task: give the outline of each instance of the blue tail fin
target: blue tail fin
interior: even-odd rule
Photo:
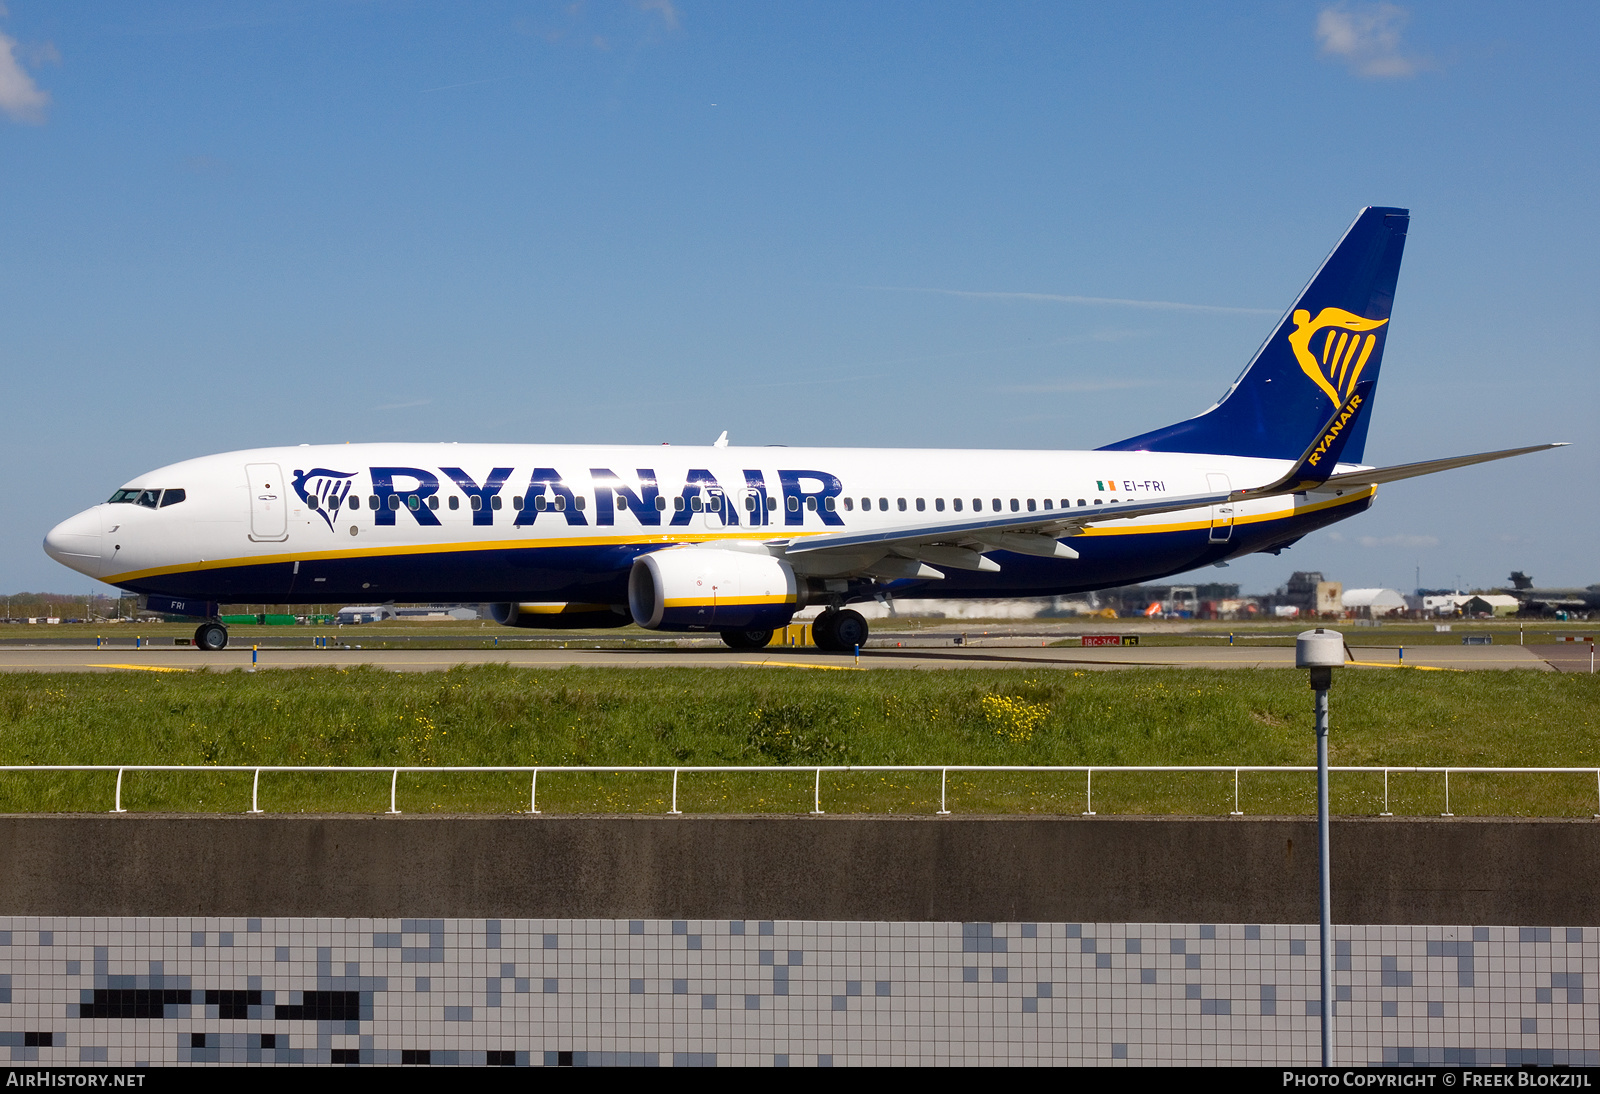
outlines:
[[[1149,450],[1289,459],[1298,459],[1326,421],[1354,394],[1357,384],[1378,379],[1409,219],[1408,209],[1369,207],[1362,211],[1287,314],[1232,387],[1215,406],[1193,418],[1102,447],[1106,450]],[[1371,417],[1370,387],[1364,408],[1352,423],[1342,458],[1360,463]]]

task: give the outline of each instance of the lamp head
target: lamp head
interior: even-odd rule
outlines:
[[[1345,660],[1345,646],[1342,633],[1322,628],[1299,633],[1296,644],[1296,667],[1310,669],[1310,681],[1312,689],[1325,690],[1332,685],[1332,669],[1342,666]]]

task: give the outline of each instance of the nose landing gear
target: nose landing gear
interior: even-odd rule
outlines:
[[[219,651],[225,648],[228,642],[228,634],[227,629],[222,623],[213,621],[200,624],[194,635],[194,645],[202,650],[213,651]]]

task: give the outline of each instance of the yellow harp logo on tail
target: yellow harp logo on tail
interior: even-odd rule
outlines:
[[[1296,329],[1288,335],[1288,340],[1303,371],[1338,406],[1352,393],[1375,347],[1377,335],[1371,332],[1388,323],[1387,319],[1378,320],[1368,319],[1339,308],[1325,307],[1312,319],[1308,310],[1297,309],[1292,316]]]

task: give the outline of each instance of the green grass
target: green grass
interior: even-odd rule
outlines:
[[[11,674],[0,676],[0,764],[118,763],[316,765],[1028,764],[1308,764],[1314,761],[1310,692],[1300,672],[1137,669],[1113,673],[1006,670],[827,672],[781,669],[533,669],[481,666],[427,674],[325,669],[183,674]],[[1523,672],[1423,673],[1341,672],[1333,693],[1332,760],[1339,765],[1600,766],[1600,677]],[[1457,776],[1451,779],[1451,810],[1459,815],[1587,816],[1597,811],[1594,776]],[[1095,809],[1101,813],[1226,813],[1233,807],[1230,775],[1104,774],[1095,777]],[[949,805],[955,812],[1078,813],[1084,808],[1082,774],[952,774]],[[802,812],[810,810],[812,774],[800,771],[758,775],[689,775],[680,782],[679,808],[700,812]],[[658,813],[668,809],[671,775],[563,774],[541,778],[539,807],[546,812]],[[524,775],[402,775],[398,803],[406,811],[511,812],[528,808]],[[240,812],[249,806],[249,774],[128,774],[123,803],[132,810]],[[262,778],[262,806],[270,811],[380,811],[388,807],[388,775],[284,775]],[[936,774],[825,774],[822,807],[829,812],[931,813],[938,805]],[[0,773],[0,812],[101,811],[111,807],[113,774]],[[1245,775],[1241,802],[1246,813],[1306,813],[1313,807],[1310,775]],[[1438,775],[1394,775],[1391,810],[1426,815],[1443,811],[1442,781]],[[1382,776],[1336,776],[1335,811],[1367,815],[1381,810]]]
[[[714,640],[715,635],[650,632],[631,626],[616,629],[555,631],[507,629],[486,621],[455,623],[393,621],[347,627],[230,625],[230,648],[246,649],[253,644],[304,647],[320,636],[369,649],[394,648],[559,648],[566,645],[621,647],[653,646],[684,639]],[[948,620],[908,617],[871,621],[875,639],[912,640],[926,632],[965,633],[976,641],[990,631],[989,641],[1004,641],[1008,633],[1019,629],[1060,634],[1054,645],[1076,646],[1081,633],[1137,633],[1143,646],[1226,646],[1230,632],[1240,647],[1291,646],[1294,633],[1319,623],[1299,620],[1228,621],[1119,619]],[[1596,633],[1594,624],[1533,619],[1453,621],[1451,632],[1436,632],[1432,622],[1398,621],[1362,626],[1352,619],[1323,623],[1341,631],[1352,648],[1460,644],[1465,634],[1490,634],[1495,645],[1517,645],[1521,627],[1526,643],[1535,644]],[[193,635],[196,623],[101,623],[96,624],[18,625],[0,627],[0,643],[15,644],[43,641],[93,643],[97,636],[119,646],[132,646],[136,635],[166,643]]]

